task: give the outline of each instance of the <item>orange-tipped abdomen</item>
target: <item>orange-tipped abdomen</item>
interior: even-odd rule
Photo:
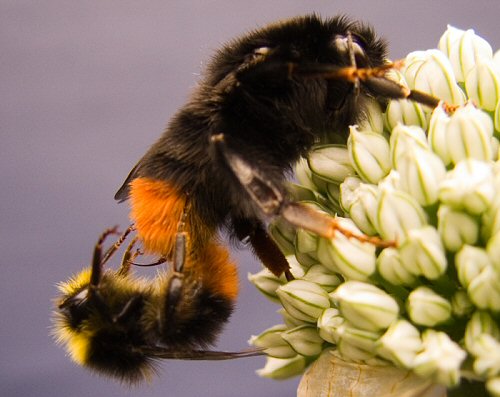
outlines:
[[[237,267],[230,257],[228,250],[224,247],[212,241],[205,245],[205,247],[193,253],[192,256],[186,265],[187,268],[191,267],[191,271],[199,276],[203,281],[203,285],[210,290],[227,298],[232,301],[236,299],[239,289],[239,283]]]

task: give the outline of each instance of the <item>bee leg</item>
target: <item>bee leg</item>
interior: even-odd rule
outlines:
[[[140,251],[137,249],[134,253],[132,251],[139,237],[134,237],[130,243],[127,247],[123,255],[120,267],[117,274],[121,276],[125,276],[129,274],[132,264],[134,264],[134,261],[137,256],[140,255]]]
[[[288,262],[283,254],[272,238],[269,235],[265,229],[264,225],[259,221],[253,223],[247,220],[234,220],[233,223],[237,237],[241,240],[248,238],[255,254],[266,268],[268,268],[274,275],[279,276],[284,273],[288,281],[295,279],[290,271],[290,267]]]
[[[395,246],[395,242],[382,240],[376,237],[372,237],[361,234],[356,234],[340,225],[338,221],[333,217],[313,209],[304,204],[289,200],[284,194],[283,190],[270,180],[264,176],[262,172],[227,147],[225,143],[223,134],[213,135],[211,140],[220,156],[225,162],[265,218],[271,219],[277,216],[281,216],[292,225],[305,229],[325,238],[333,238],[337,230],[349,238],[354,238],[363,242],[368,242],[380,247]]]
[[[186,232],[178,232],[176,238],[173,259],[173,269],[174,271],[169,283],[167,296],[166,317],[168,319],[174,318],[176,308],[180,299],[181,299],[183,287],[183,279],[182,270],[183,272],[186,258]]]
[[[104,231],[99,238],[94,248],[93,257],[91,267],[91,273],[89,285],[89,296],[93,294],[97,289],[99,285],[102,275],[102,268],[104,263],[102,257],[102,248],[104,241],[109,235],[117,233],[117,227],[113,227]],[[107,254],[110,250],[108,248]]]
[[[101,260],[101,265],[104,265],[112,256],[118,249],[125,240],[130,233],[131,232],[135,229],[134,225],[130,225],[120,237],[104,254]],[[117,227],[116,229],[116,227],[112,229],[111,230],[110,228],[111,232],[107,234],[112,234],[110,233],[116,234]]]
[[[111,318],[112,322],[117,323],[123,323],[127,322],[133,318],[138,316],[137,315],[140,311],[143,304],[143,300],[142,296],[132,296],[127,302],[119,313],[115,315]]]

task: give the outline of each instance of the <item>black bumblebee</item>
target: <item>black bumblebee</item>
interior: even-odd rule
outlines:
[[[279,215],[292,224],[329,238],[340,228],[336,220],[289,199],[285,186],[285,180],[295,162],[325,137],[334,135],[338,141],[347,141],[348,127],[362,120],[367,98],[377,96],[396,98],[411,98],[436,107],[438,100],[409,90],[385,78],[385,72],[394,66],[386,63],[386,44],[366,25],[341,16],[328,19],[308,15],[275,23],[231,41],[220,49],[209,64],[204,77],[188,102],[171,120],[165,132],[136,164],[115,196],[118,201],[130,200],[132,220],[147,252],[169,259],[173,253],[176,222],[189,200],[190,208],[186,223],[193,250],[201,250],[214,239],[219,229],[226,229],[232,238],[249,242],[264,265],[277,275],[284,273],[291,279],[288,263],[266,231],[266,221]]]
[[[184,256],[188,237],[182,232],[176,236],[176,252],[174,256],[173,267],[161,272],[152,280],[143,279],[131,274],[131,264],[138,252],[132,252],[136,238],[132,241],[125,252],[121,265],[118,269],[103,270],[104,265],[130,232],[130,227],[119,240],[102,256],[102,245],[107,235],[115,233],[115,229],[104,232],[95,247],[91,266],[58,287],[61,294],[56,300],[53,334],[58,342],[65,345],[68,352],[74,361],[95,371],[118,379],[126,383],[133,383],[150,378],[155,371],[155,363],[160,359],[220,360],[263,354],[258,350],[231,352],[206,351],[207,347],[213,344],[232,311],[237,292],[238,279],[236,267],[230,260],[226,252],[215,244],[208,244],[202,252],[197,252],[204,267],[194,266],[191,258]]]
[[[231,41],[216,53],[191,98],[171,120],[165,132],[133,168],[115,197],[118,201],[130,200],[130,216],[146,253],[158,255],[161,261],[173,262],[173,268],[147,283],[130,274],[131,248],[127,252],[119,270],[102,271],[103,265],[116,249],[117,243],[101,258],[102,237],[96,247],[92,266],[61,286],[62,296],[58,299],[55,332],[58,340],[64,343],[75,361],[98,371],[131,382],[150,376],[155,358],[221,359],[260,354],[256,351],[234,353],[212,352],[205,350],[213,341],[229,317],[238,289],[237,273],[226,248],[217,243],[217,232],[224,228],[233,239],[249,242],[262,263],[274,273],[292,278],[287,261],[266,230],[266,222],[279,215],[293,225],[331,239],[336,230],[352,237],[382,245],[391,243],[360,235],[353,236],[338,226],[336,219],[290,199],[284,183],[294,163],[325,138],[333,136],[340,142],[346,142],[349,125],[359,122],[364,116],[365,105],[369,97],[408,98],[436,107],[438,99],[408,89],[384,77],[394,65],[386,63],[386,45],[367,25],[341,17],[322,19],[314,14],[275,23]]]

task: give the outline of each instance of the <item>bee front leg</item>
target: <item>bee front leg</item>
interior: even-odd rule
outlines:
[[[377,237],[373,237],[362,234],[356,234],[340,225],[337,219],[327,214],[318,211],[304,204],[289,200],[278,186],[263,175],[263,173],[226,146],[223,133],[212,136],[212,143],[215,147],[218,154],[225,162],[236,178],[265,218],[270,219],[280,216],[293,225],[312,232],[318,235],[329,239],[333,238],[337,231],[349,238],[354,238],[363,242],[368,242],[381,247],[394,246],[395,242],[382,240]]]

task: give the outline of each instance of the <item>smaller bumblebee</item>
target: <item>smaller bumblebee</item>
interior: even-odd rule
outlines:
[[[91,266],[66,282],[59,285],[60,295],[56,300],[53,334],[58,343],[63,344],[74,361],[97,372],[130,384],[149,379],[156,371],[155,363],[162,359],[222,360],[263,354],[258,349],[238,352],[220,352],[206,350],[214,341],[231,314],[238,289],[238,279],[235,265],[230,261],[228,252],[213,242],[195,256],[186,251],[187,241],[186,233],[177,233],[172,269],[162,271],[151,281],[132,275],[131,264],[140,251],[133,252],[135,237],[126,250],[119,268],[104,270],[103,266],[109,260],[134,228],[130,227],[103,255],[102,246],[107,236],[117,233],[115,229],[106,230],[99,239],[95,247]]]

